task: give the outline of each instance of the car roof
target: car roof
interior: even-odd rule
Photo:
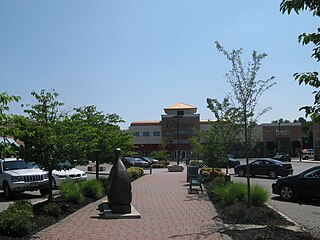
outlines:
[[[12,161],[24,161],[22,159],[14,158],[2,158],[0,159],[7,162]]]
[[[259,158],[254,161],[260,160],[264,160],[277,163],[281,163],[281,164],[284,162],[275,159],[269,158]]]

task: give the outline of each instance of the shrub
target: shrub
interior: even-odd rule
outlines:
[[[110,180],[109,176],[107,177],[101,177],[98,179],[102,186],[104,190],[105,191],[110,182]]]
[[[154,163],[153,165],[152,163],[152,168],[165,168],[166,167],[165,163]]]
[[[209,190],[210,192],[214,192],[214,189],[218,187],[222,187],[225,183],[225,179],[222,177],[217,177],[215,178],[211,181],[211,182],[209,186]]]
[[[204,167],[202,168],[200,169],[202,170],[200,170],[205,177],[207,177],[211,175],[213,171],[213,169],[212,168]]]
[[[131,180],[132,181],[138,178],[143,175],[144,171],[143,168],[137,167],[131,167],[127,169]]]
[[[30,202],[24,201],[20,201],[22,202],[16,202],[10,205],[7,210],[4,210],[4,211],[0,213],[0,232],[4,235],[10,236],[13,237],[21,237],[26,235],[33,229],[35,225],[34,220],[33,208]]]
[[[62,215],[62,211],[60,207],[57,203],[53,202],[51,202],[49,203],[43,207],[43,212],[47,215],[55,217],[58,217],[61,213]]]
[[[252,205],[256,206],[260,206],[267,202],[269,198],[269,194],[267,190],[266,190],[261,186],[257,185],[253,185],[252,187],[251,185],[251,199]]]
[[[84,197],[82,192],[81,192],[79,184],[76,183],[72,181],[63,181],[60,187],[60,192],[62,197],[67,201],[73,203],[80,203],[83,201]]]
[[[221,168],[214,168],[213,171],[212,175],[213,173],[213,177],[222,177],[226,174],[223,173]]]
[[[236,201],[243,202],[245,201],[246,195],[246,185],[243,183],[236,183],[230,182],[226,184],[221,186],[218,186],[214,188],[214,192],[218,197],[220,199],[227,205],[230,205],[236,202]]]
[[[93,198],[95,199],[99,199],[103,197],[104,195],[104,189],[102,184],[99,180],[93,179],[91,180],[85,181],[80,184],[81,190],[83,194],[87,197]]]

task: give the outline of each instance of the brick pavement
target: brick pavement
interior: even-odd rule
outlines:
[[[206,194],[188,193],[188,185],[186,181],[186,170],[181,173],[169,172],[166,170],[157,171],[150,175],[146,175],[132,183],[132,191],[133,197],[132,204],[138,211],[141,215],[141,219],[103,219],[99,217],[98,205],[101,200],[86,207],[73,214],[64,220],[36,234],[33,238],[47,240],[70,240],[79,239],[98,240],[115,239],[119,240],[126,239],[152,240],[175,239],[208,239],[221,240],[223,239],[214,220],[217,214],[217,212]]]

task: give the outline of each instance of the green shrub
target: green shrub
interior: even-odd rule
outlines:
[[[102,186],[104,191],[105,191],[110,182],[110,180],[109,176],[105,177],[101,177],[98,179]]]
[[[243,202],[245,201],[246,197],[246,185],[242,183],[236,183],[230,182],[226,184],[221,186],[218,186],[214,188],[214,192],[218,197],[220,199],[227,205],[230,205],[236,202],[236,201]]]
[[[127,169],[131,180],[132,181],[140,177],[144,174],[144,172],[143,168],[139,167],[131,167]]]
[[[80,188],[79,184],[72,181],[63,181],[60,187],[60,191],[61,195],[66,201],[74,203],[80,203],[84,200],[84,196]]]
[[[209,189],[208,188],[209,192],[214,192],[214,189],[218,187],[222,187],[225,183],[225,179],[222,177],[215,177],[217,178],[212,178],[214,179],[210,182]]]
[[[63,213],[60,207],[57,203],[53,202],[49,203],[43,207],[43,212],[47,215],[55,217],[57,217],[61,214]]]
[[[131,167],[127,169],[128,171],[129,176],[131,181],[132,181],[140,177],[140,173],[135,167]]]
[[[152,163],[152,168],[165,168],[166,167],[165,163],[154,163],[153,165]]]
[[[253,185],[252,187],[251,185],[251,199],[252,205],[256,206],[260,206],[267,202],[269,198],[269,194],[267,190],[266,190],[261,186],[257,185]]]
[[[7,210],[4,210],[4,211],[0,213],[0,230],[1,234],[13,237],[22,237],[28,234],[35,226],[34,219],[33,208],[30,202],[24,201],[20,201],[22,202],[16,202],[10,205]]]
[[[81,183],[81,190],[83,194],[87,197],[93,198],[95,199],[99,199],[103,197],[104,195],[104,189],[102,184],[99,180],[93,179],[92,180],[88,180]]]

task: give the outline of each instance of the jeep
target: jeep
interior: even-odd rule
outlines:
[[[34,163],[30,162],[26,162],[20,159],[14,158],[0,158],[0,189],[4,191],[4,195],[7,200],[11,199],[15,192],[34,191],[40,190],[41,196],[48,194],[49,182],[48,176],[47,172],[42,170]]]

